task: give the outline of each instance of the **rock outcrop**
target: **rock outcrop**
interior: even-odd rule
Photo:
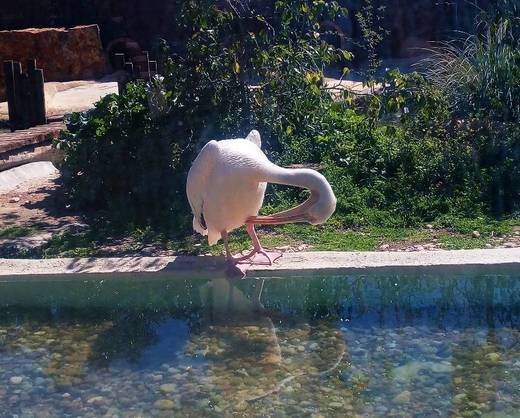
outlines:
[[[38,68],[43,68],[45,81],[66,81],[99,77],[105,74],[107,66],[107,61],[101,43],[98,25],[87,25],[70,28],[35,28],[7,31],[0,31],[0,64],[5,60],[14,60],[22,62],[24,69],[26,60],[36,58]],[[5,85],[3,69],[0,66],[0,100],[5,100]]]

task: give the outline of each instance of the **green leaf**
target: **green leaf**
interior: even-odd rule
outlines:
[[[350,52],[345,50],[341,50],[342,55],[345,60],[349,61],[353,58],[353,54]]]

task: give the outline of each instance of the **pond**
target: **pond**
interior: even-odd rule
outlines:
[[[70,417],[271,416],[275,417],[366,416],[480,416],[497,417],[518,416],[520,402],[520,271],[466,273],[443,271],[387,272],[326,275],[291,275],[281,278],[249,278],[244,280],[170,277],[166,275],[118,276],[54,277],[0,283],[0,417]]]

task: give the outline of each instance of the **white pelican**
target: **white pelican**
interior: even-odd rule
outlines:
[[[205,145],[196,158],[188,174],[186,191],[193,214],[193,229],[203,235],[207,235],[209,244],[213,245],[222,237],[225,247],[227,260],[232,268],[240,261],[251,258],[256,254],[263,254],[271,262],[269,256],[262,247],[255,232],[254,224],[279,224],[297,222],[306,222],[314,225],[324,223],[335,211],[336,199],[330,186],[324,176],[314,170],[302,168],[283,168],[271,163],[261,149],[261,139],[258,131],[254,130],[244,139],[230,139],[218,141],[212,140]],[[267,216],[258,216],[264,197],[267,182],[306,188],[310,191],[310,197],[302,204],[291,209]],[[250,254],[238,258],[232,257],[228,244],[228,232],[245,225],[254,246]]]

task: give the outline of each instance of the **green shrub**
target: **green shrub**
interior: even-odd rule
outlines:
[[[491,11],[481,15],[476,25],[474,34],[468,35],[465,39],[446,42],[432,48],[430,57],[422,63],[428,68],[424,74],[435,89],[446,97],[451,118],[456,129],[449,133],[452,137],[457,136],[462,143],[471,143],[474,162],[466,168],[474,171],[482,193],[480,198],[493,215],[498,216],[517,212],[520,208],[520,114],[520,10],[518,2],[510,0],[499,0]]]
[[[520,39],[519,34],[520,22],[518,17],[512,18],[501,17],[496,21],[481,20],[477,33],[470,35],[465,39],[444,42],[430,49],[431,55],[423,61],[423,65],[426,69],[426,76],[434,83],[435,87],[448,97],[457,117],[465,117],[472,115],[508,122],[520,120]]]
[[[260,130],[266,154],[277,164],[310,163],[321,165],[338,198],[336,223],[350,225],[405,226],[428,221],[515,213],[520,202],[520,128],[512,119],[518,118],[518,73],[505,71],[517,65],[516,57],[504,65],[497,61],[497,74],[492,74],[492,50],[485,50],[484,37],[473,38],[483,51],[473,70],[482,78],[458,79],[451,95],[438,83],[450,72],[422,75],[389,71],[381,82],[381,91],[361,100],[333,99],[324,83],[324,68],[340,58],[350,58],[350,53],[333,48],[321,39],[320,21],[345,13],[334,1],[272,2],[240,8],[220,6],[208,0],[196,2],[180,2],[175,26],[185,37],[175,52],[162,43],[164,78],[154,80],[152,85],[130,84],[124,94],[104,97],[91,112],[71,115],[67,121],[68,130],[57,145],[65,151],[64,180],[73,204],[104,215],[107,219],[137,226],[140,231],[149,231],[145,226],[157,224],[180,234],[189,229],[189,211],[184,191],[186,174],[196,154],[209,139],[242,136],[254,128]],[[288,206],[303,198],[306,192],[298,189],[274,187],[269,189],[266,203],[270,209]],[[506,38],[502,54],[518,54],[511,46],[518,33],[509,23],[505,26],[492,26]]]
[[[516,123],[507,123],[485,120],[476,120],[472,123],[477,126],[472,129],[470,125],[468,134],[473,138],[474,144],[475,163],[479,173],[479,179],[482,183],[483,193],[482,200],[486,202],[492,215],[499,216],[518,213],[520,209],[520,126]]]
[[[323,141],[325,145],[323,157],[327,164],[326,176],[330,179],[338,197],[338,211],[348,214],[363,213],[361,217],[356,217],[360,222],[381,225],[408,225],[415,224],[422,220],[434,219],[438,215],[454,210],[464,213],[478,212],[478,193],[466,195],[468,190],[475,190],[475,185],[472,181],[471,173],[466,170],[471,161],[471,148],[453,140],[442,140],[430,134],[419,137],[406,127],[397,125],[375,126],[367,117],[361,116],[353,111],[345,109],[336,113],[343,118],[341,123],[336,122],[338,130]]]
[[[314,110],[321,114],[321,100],[326,94],[323,89],[323,68],[340,56],[349,57],[346,52],[336,50],[321,39],[319,22],[329,18],[334,19],[344,12],[335,1],[315,1],[274,2],[268,7],[262,4],[236,8],[205,0],[196,2],[178,1],[178,12],[175,23],[179,33],[184,35],[181,48],[171,51],[165,44],[161,44],[163,78],[154,80],[153,85],[130,84],[124,94],[104,97],[92,111],[70,116],[67,121],[67,130],[57,145],[66,153],[63,165],[65,185],[75,206],[105,215],[108,220],[139,225],[158,223],[175,225],[180,231],[188,224],[189,212],[184,191],[186,174],[198,151],[210,139],[244,135],[254,128],[262,131],[264,144],[272,158],[289,161],[307,160],[318,157],[310,138],[317,132],[315,123],[307,123]],[[305,132],[306,141],[290,142],[291,136],[282,136],[294,129]]]
[[[101,211],[107,214],[113,214],[114,221],[145,223],[170,215],[184,200],[178,198],[183,191],[183,180],[177,171],[183,166],[182,155],[183,142],[176,142],[169,124],[155,120],[151,116],[144,83],[128,84],[126,91],[123,95],[108,95],[101,99],[92,110],[82,113],[75,113],[67,117],[67,130],[62,135],[56,147],[63,149],[65,157],[62,167],[64,181],[73,205],[97,214]]]

